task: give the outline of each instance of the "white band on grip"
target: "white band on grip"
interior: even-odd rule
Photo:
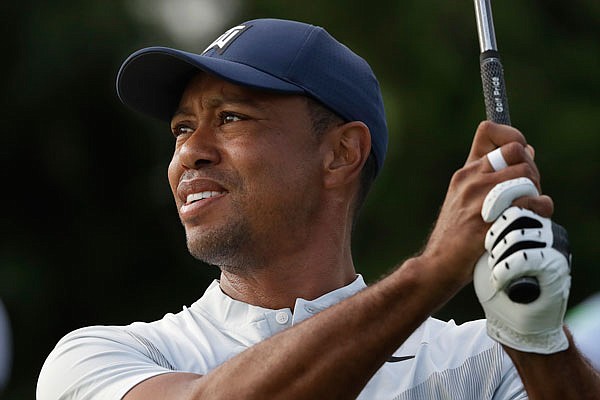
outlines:
[[[487,157],[494,171],[498,171],[508,167],[508,165],[505,160],[502,154],[501,149],[502,148],[498,148],[488,153],[487,152]]]

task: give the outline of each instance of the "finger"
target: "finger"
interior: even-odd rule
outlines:
[[[520,177],[519,178],[502,181],[489,191],[484,200],[481,210],[481,216],[485,222],[490,222],[495,220],[506,210],[510,208],[515,199],[527,196],[533,197],[540,195],[532,181],[528,178]]]
[[[518,178],[527,178],[532,181],[538,191],[538,195],[542,193],[540,182],[540,175],[536,165],[533,163],[526,162],[522,162],[514,165],[510,165],[506,168],[497,172],[489,171],[490,174],[492,174],[494,181],[502,182]],[[487,168],[487,166],[483,168]]]
[[[539,194],[542,193],[540,182],[540,174],[536,164],[531,157],[531,153],[524,147],[516,143],[511,143],[495,150],[489,153],[481,159],[478,167],[481,172],[491,174],[489,178],[496,182],[502,182],[519,178],[527,178],[533,182]]]
[[[505,167],[522,163],[526,163],[530,165],[533,170],[537,172],[537,167],[535,164],[530,151],[527,147],[517,142],[511,142],[487,153],[482,158],[488,162],[483,163],[488,167],[485,172],[496,172],[503,168],[497,168],[502,162],[506,163]]]
[[[553,248],[541,248],[539,249],[528,249],[516,252],[494,267],[492,271],[493,281],[497,289],[503,289],[506,285],[515,280],[524,276],[535,277],[541,286],[548,292],[552,291],[552,286],[557,287],[562,287],[568,279],[568,264],[563,261],[565,257]]]
[[[493,171],[498,171],[508,167],[508,165],[502,153],[502,148],[500,147],[486,154],[485,158],[486,158]]]
[[[497,256],[505,252],[507,248],[496,248],[497,246],[502,245],[510,247],[516,242],[507,238],[508,234],[512,232],[517,232],[517,240],[524,239],[525,234],[533,241],[542,241],[545,243],[551,243],[553,238],[546,236],[552,229],[543,229],[546,223],[550,223],[549,220],[538,215],[529,210],[512,206],[502,213],[501,217],[495,221],[487,232],[485,240],[485,248],[492,256],[491,258],[494,262],[490,265],[494,265],[501,260]],[[529,237],[533,234],[533,238]]]
[[[541,248],[545,247],[548,242],[548,230],[544,230],[540,228],[523,229],[511,231],[504,235],[504,237],[496,243],[494,248],[489,253],[494,266],[503,262],[510,256],[519,250]],[[547,234],[544,236],[541,234],[543,233]]]
[[[544,250],[525,250],[514,253],[498,265],[494,267],[492,274],[494,283],[497,289],[502,289],[511,282],[524,276],[536,277],[540,275],[546,265],[544,264],[544,260],[541,255]]]
[[[527,144],[526,149],[530,156],[533,161],[535,158],[535,151],[534,147],[529,144]]]
[[[543,217],[550,218],[552,217],[554,210],[554,206],[552,198],[546,195],[542,195],[538,196],[530,197],[528,196],[519,198],[515,200],[512,204],[517,207],[521,207],[530,210]]]
[[[473,277],[474,285],[477,296],[479,300],[482,304],[488,302],[495,296],[498,291],[493,284],[491,277],[492,273],[492,269],[489,267],[487,254],[484,254],[475,265]]]
[[[473,141],[470,153],[467,160],[467,163],[478,159],[485,155],[491,151],[508,143],[514,142],[519,143],[523,146],[527,146],[527,142],[523,134],[515,128],[510,126],[494,123],[490,121],[483,121],[478,127]]]

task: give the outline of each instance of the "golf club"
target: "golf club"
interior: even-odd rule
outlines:
[[[487,120],[506,125],[511,125],[503,69],[498,52],[495,34],[490,0],[474,0],[480,48],[480,67],[486,113]],[[540,291],[537,279],[533,277],[522,277],[512,282],[505,288],[505,292],[513,302],[522,303],[530,303],[539,297]]]

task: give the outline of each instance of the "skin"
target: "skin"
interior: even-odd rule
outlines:
[[[270,308],[292,307],[297,296],[311,299],[349,283],[355,276],[350,249],[352,202],[356,193],[360,171],[370,151],[370,137],[366,125],[355,121],[331,128],[320,142],[310,135],[310,123],[302,98],[261,93],[242,88],[203,74],[190,83],[181,101],[182,114],[174,116],[172,128],[180,133],[168,175],[179,210],[185,202],[180,193],[180,183],[192,179],[225,193],[188,213],[180,213],[191,252],[221,266],[221,288],[233,298]],[[483,199],[492,187],[506,179],[527,176],[540,188],[540,175],[533,160],[534,151],[516,128],[484,122],[478,127],[468,160],[453,176],[435,227],[423,251],[396,268],[389,276],[352,297],[287,330],[251,347],[204,376],[188,373],[170,373],[151,378],[137,385],[124,397],[129,400],[173,398],[182,399],[278,398],[285,399],[354,399],[377,370],[427,317],[471,281],[474,264],[483,252],[484,235],[489,226],[479,216]],[[594,398],[600,391],[600,380],[571,343],[569,350],[546,357],[507,349],[525,383],[530,398]],[[547,196],[520,199],[515,202],[544,216],[552,215],[553,201]],[[216,238],[242,232],[246,240],[236,240],[234,248],[207,255]],[[509,167],[495,173],[484,155],[499,146]],[[229,98],[233,95],[258,101],[260,106],[238,110],[229,102],[214,102],[214,98]],[[220,111],[233,109],[245,118],[219,118]]]
[[[193,204],[196,209],[186,214],[180,213],[191,253],[204,261],[218,266],[222,269],[221,286],[225,292],[234,298],[256,305],[274,308],[289,307],[301,293],[314,299],[334,288],[346,285],[356,278],[349,248],[351,226],[348,222],[351,209],[344,199],[353,196],[358,184],[340,185],[339,181],[350,182],[345,175],[349,172],[352,179],[357,178],[365,158],[363,154],[351,154],[353,164],[349,167],[337,164],[335,152],[346,151],[343,147],[361,140],[366,153],[370,137],[364,134],[365,125],[355,121],[323,142],[309,134],[312,125],[306,109],[306,100],[299,96],[266,94],[238,87],[208,75],[199,75],[187,88],[170,126],[177,136],[174,154],[169,167],[169,181],[179,211],[186,201],[186,189],[223,191],[221,196]],[[307,265],[319,279],[298,281],[298,275],[307,272]],[[342,141],[333,147],[333,139]],[[336,169],[344,170],[343,177]],[[323,204],[332,205],[324,209]]]

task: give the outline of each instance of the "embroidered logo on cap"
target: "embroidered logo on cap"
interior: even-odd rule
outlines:
[[[223,54],[227,47],[243,32],[252,26],[240,25],[228,30],[220,36],[214,41],[204,50],[202,54],[204,54],[208,51],[214,48],[217,48],[216,52],[219,54]]]

